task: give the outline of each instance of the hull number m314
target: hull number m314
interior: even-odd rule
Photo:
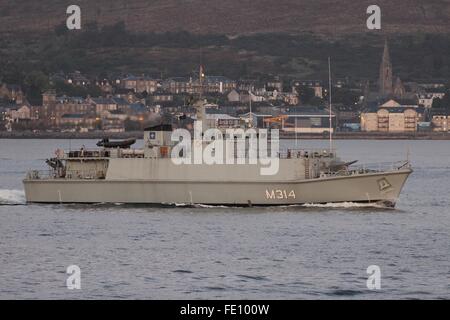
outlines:
[[[296,197],[295,192],[294,190],[276,189],[266,189],[266,199],[290,199],[288,198],[295,199]]]

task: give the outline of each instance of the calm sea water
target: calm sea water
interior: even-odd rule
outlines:
[[[415,171],[407,182],[396,209],[384,209],[353,204],[258,208],[188,208],[184,207],[164,208],[118,205],[25,205],[21,181],[27,169],[45,167],[43,160],[53,154],[56,147],[94,147],[94,140],[0,140],[0,299],[106,298],[149,299],[334,299],[369,299],[450,298],[450,141],[335,141],[341,157],[349,160],[358,159],[362,162],[392,161],[405,159],[408,148]],[[81,268],[81,290],[69,290],[66,286],[66,267],[74,264]],[[378,265],[381,270],[381,290],[370,291],[366,286],[368,265]],[[327,141],[300,141],[298,147],[327,147]],[[283,145],[295,145],[294,141],[285,141]]]

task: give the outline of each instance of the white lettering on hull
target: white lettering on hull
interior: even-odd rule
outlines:
[[[296,199],[296,195],[294,190],[291,190],[289,191],[285,189],[269,189],[271,190],[266,189],[265,195],[266,193],[266,199],[270,199],[275,200],[275,199],[279,200],[293,198],[291,199]]]

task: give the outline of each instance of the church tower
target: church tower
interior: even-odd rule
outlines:
[[[397,76],[396,81],[393,89],[393,93],[394,97],[398,98],[402,98],[405,96],[406,92],[405,88],[400,78],[398,77]]]
[[[387,40],[385,42],[382,60],[380,65],[379,74],[379,94],[382,96],[387,96],[392,94],[393,90],[392,67],[390,59],[389,50]]]

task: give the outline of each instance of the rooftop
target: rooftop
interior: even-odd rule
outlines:
[[[85,115],[83,114],[65,114],[60,118],[71,119],[77,119],[84,118]]]

